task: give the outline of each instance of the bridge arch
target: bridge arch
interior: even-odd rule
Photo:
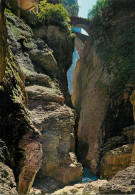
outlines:
[[[71,16],[70,20],[71,18],[71,25],[73,25],[75,27],[79,27],[83,29],[89,34],[89,24],[90,24],[88,20],[84,18],[73,16]]]

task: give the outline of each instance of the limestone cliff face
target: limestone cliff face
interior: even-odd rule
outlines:
[[[57,62],[58,69],[57,74],[57,76],[56,76],[59,82],[59,86],[61,90],[64,95],[66,104],[72,107],[70,95],[68,91],[67,75],[67,71],[72,63],[72,56],[74,49],[74,37],[72,36],[67,28],[63,29],[62,27],[50,25],[48,26],[41,24],[36,26],[36,29],[33,29],[35,35],[39,38],[43,39],[53,51],[54,56]]]
[[[77,151],[80,162],[89,167],[92,173],[97,174],[103,172],[101,165],[101,161],[106,166],[110,167],[107,173],[112,178],[114,170],[115,174],[120,169],[116,166],[120,167],[117,157],[121,159],[123,169],[131,164],[131,156],[133,145],[121,146],[125,144],[133,144],[133,141],[126,139],[122,137],[123,128],[133,124],[133,115],[132,106],[130,102],[130,96],[134,86],[134,80],[131,80],[132,73],[126,72],[125,75],[129,74],[130,75],[123,85],[124,77],[117,79],[117,64],[120,64],[123,59],[128,64],[133,62],[128,62],[124,54],[128,54],[127,47],[132,50],[134,39],[134,35],[133,31],[134,27],[134,20],[135,16],[131,4],[125,7],[124,0],[120,7],[115,1],[113,6],[117,4],[117,9],[112,8],[107,15],[109,18],[107,23],[103,23],[103,30],[100,24],[96,26],[91,22],[90,32],[90,36],[85,45],[83,56],[77,64],[74,75],[72,101],[77,113],[79,121],[78,123],[77,138]],[[120,140],[118,141],[112,141],[110,145],[107,145],[107,151],[104,150],[104,146],[109,140],[107,139]],[[132,33],[132,40],[127,40],[130,42],[126,42],[129,33]],[[105,162],[106,154],[112,166]],[[108,69],[108,63],[112,63],[111,69]],[[127,151],[124,150],[123,147],[127,147]],[[117,152],[109,150],[116,149]],[[118,75],[122,75],[120,70]],[[102,30],[98,31],[100,26]],[[117,56],[115,60],[113,55]],[[103,20],[107,16],[103,16]],[[130,56],[132,60],[134,56]],[[135,72],[133,68],[131,72]],[[122,67],[119,69],[123,71]],[[114,136],[121,136],[119,138]],[[98,35],[96,38],[96,32]]]
[[[75,118],[74,111],[65,104],[65,98],[61,89],[61,85],[66,92],[67,90],[65,75],[68,64],[71,61],[73,41],[68,32],[64,31],[61,32],[57,27],[48,26],[48,31],[47,40],[51,48],[50,49],[44,40],[40,38],[36,32],[36,37],[31,28],[14,15],[7,15],[8,42],[14,55],[14,58],[18,68],[22,73],[22,77],[25,78],[25,84],[26,86],[24,94],[27,100],[26,104],[29,110],[30,119],[33,123],[33,128],[38,128],[37,133],[41,132],[41,142],[43,150],[42,163],[41,168],[36,177],[34,184],[45,192],[52,191],[77,180],[81,180],[82,174],[82,166],[77,161],[74,151],[75,140],[74,139],[74,123]],[[20,150],[26,150],[29,157],[30,159],[33,154],[35,158],[39,159],[38,145],[29,142],[29,135],[25,134],[19,144]],[[27,175],[27,171],[29,176],[32,175],[30,167],[29,170],[23,170],[19,177],[22,182],[19,186],[19,191],[24,190],[25,182],[22,178]],[[35,147],[33,153],[29,156],[29,147],[26,147],[28,142],[31,147]],[[29,166],[34,168],[34,163],[37,167],[38,162],[33,163],[29,159]],[[58,52],[61,52],[62,60],[60,64],[60,53],[58,56],[58,63],[54,56],[57,56]],[[30,187],[34,180],[35,175],[31,179]],[[68,41],[64,45],[64,39]],[[62,47],[59,51],[59,46]],[[70,45],[65,45],[67,43]]]
[[[8,149],[9,156],[6,155],[6,159],[5,163],[13,170],[18,186],[17,187],[19,193],[26,194],[30,189],[33,183],[35,176],[39,169],[41,165],[41,158],[42,156],[40,140],[40,133],[33,125],[25,105],[26,103],[24,83],[23,77],[14,60],[14,56],[10,48],[7,54],[8,55],[6,65],[6,69],[5,76],[2,83],[0,87],[0,98],[1,102],[0,109],[0,122],[1,138],[5,143]],[[5,168],[9,174],[9,181],[10,179],[10,172],[13,179],[12,173],[5,165]]]

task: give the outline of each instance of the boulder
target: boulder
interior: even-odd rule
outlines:
[[[67,186],[62,189],[59,190],[54,192],[52,195],[69,195],[73,194],[80,195],[87,195],[92,194],[94,195],[99,194],[99,188],[107,183],[107,181],[105,180],[96,180],[98,181],[94,181],[90,183],[79,183],[72,186]]]
[[[0,163],[0,194],[7,195],[18,195],[17,191],[16,184],[13,172],[8,166],[1,162]]]
[[[99,194],[135,194],[135,165],[133,166],[131,166],[122,171],[120,171],[106,184],[101,187],[100,188],[99,192],[101,193]]]
[[[105,154],[102,159],[101,162],[101,177],[107,179],[111,179],[118,171],[123,170],[129,166],[131,162],[131,157],[133,148],[133,144],[127,144],[109,151],[110,152],[105,153]]]

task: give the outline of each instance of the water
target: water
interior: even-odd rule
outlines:
[[[89,168],[83,167],[83,171],[82,180],[81,181],[77,181],[70,184],[69,186],[72,186],[79,183],[90,183],[90,182],[98,180],[98,177],[90,173],[90,172]]]
[[[89,169],[87,168],[83,168],[83,172],[82,181],[81,183],[85,183],[94,181],[98,180],[98,177],[93,175],[94,174],[91,174]]]
[[[67,72],[68,86],[69,92],[72,96],[73,91],[73,87],[72,83],[73,79],[73,75],[76,64],[79,58],[78,52],[77,51],[75,47],[73,54],[73,59],[72,64],[68,71]]]
[[[71,29],[74,30],[72,31],[79,32],[80,33],[88,36],[88,34],[84,29],[77,27],[75,27]]]

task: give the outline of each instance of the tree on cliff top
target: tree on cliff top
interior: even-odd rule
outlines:
[[[61,5],[63,4],[56,4],[56,5],[49,3],[47,3],[47,0],[42,0],[44,1],[41,1],[39,5],[40,11],[38,15],[38,18],[45,22],[47,24],[52,24],[57,25],[68,26],[68,22],[70,22],[70,19],[69,14],[66,9]]]
[[[70,15],[77,16],[78,16],[79,9],[78,0],[62,0],[62,3],[65,8],[66,8]]]
[[[110,5],[111,1],[109,0],[97,0],[96,6],[95,4],[92,9],[93,10],[89,10],[88,17],[88,18],[92,19],[91,18],[97,17],[102,15],[105,9],[107,9]]]

